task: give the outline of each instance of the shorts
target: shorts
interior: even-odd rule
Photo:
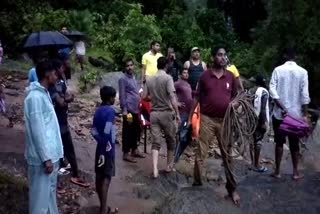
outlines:
[[[102,178],[106,178],[110,180],[111,180],[112,177],[115,176],[115,158],[110,156],[111,155],[104,155],[105,159],[105,164],[99,167],[98,165],[99,160],[99,156],[96,152],[95,163],[95,172],[97,176],[98,177]]]
[[[76,61],[79,63],[84,63],[84,55],[78,55],[77,53],[76,57]]]

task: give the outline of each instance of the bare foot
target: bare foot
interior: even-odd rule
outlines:
[[[159,173],[158,169],[154,169],[153,172],[153,178],[155,179],[159,177]]]
[[[292,179],[295,181],[296,181],[300,180],[304,178],[304,175],[302,175],[296,174],[298,175],[293,175]]]
[[[238,206],[240,205],[240,197],[238,193],[237,192],[233,192],[231,196],[233,203]]]
[[[174,167],[172,166],[167,166],[167,168],[165,170],[166,174],[167,173],[175,172],[176,171]]]
[[[226,194],[225,199],[229,200],[227,199],[231,199],[233,203],[237,206],[241,205],[240,204],[240,197],[238,193],[237,192],[233,192],[233,193],[227,195]]]
[[[274,178],[279,179],[281,178],[281,175],[276,173],[272,173],[274,174],[269,175]]]

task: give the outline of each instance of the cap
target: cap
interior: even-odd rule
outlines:
[[[191,50],[191,52],[193,52],[197,50],[198,51],[199,51],[201,50],[197,47],[193,47]]]

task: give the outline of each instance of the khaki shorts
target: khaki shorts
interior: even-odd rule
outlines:
[[[176,142],[177,126],[175,113],[170,111],[160,112],[156,111],[152,111],[150,115],[151,129],[152,150],[160,150],[163,137],[162,136],[163,132],[164,133],[167,146],[168,151],[174,151],[176,146]]]

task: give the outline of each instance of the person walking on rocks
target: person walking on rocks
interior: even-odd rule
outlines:
[[[298,65],[295,61],[295,50],[291,48],[288,48],[285,53],[286,62],[283,65],[276,67],[272,74],[269,89],[271,98],[273,98],[275,105],[273,109],[273,117],[274,139],[276,144],[275,153],[276,167],[272,176],[276,178],[280,178],[280,168],[283,151],[283,144],[285,144],[287,136],[280,132],[279,128],[286,114],[296,118],[303,118],[307,123],[307,109],[310,101],[308,85],[309,85],[308,78],[308,72],[303,68]],[[289,136],[289,146],[291,154],[293,167],[293,180],[298,180],[304,177],[299,174],[298,168],[300,153],[299,137]]]
[[[114,108],[111,108],[115,101],[116,93],[114,88],[107,86],[105,86],[100,89],[100,95],[102,102],[100,106],[96,110],[93,120],[93,124],[91,132],[93,136],[97,143],[95,159],[96,186],[96,190],[98,194],[100,202],[100,210],[99,214],[114,213],[118,210],[112,211],[111,212],[111,208],[107,206],[107,202],[108,192],[112,177],[115,176],[115,147],[116,133],[115,118],[116,114]]]
[[[147,77],[150,77],[156,75],[158,69],[157,68],[157,61],[160,57],[164,56],[160,53],[161,48],[160,46],[160,42],[154,41],[150,44],[150,50],[142,56],[142,65],[141,84],[143,84],[146,80]]]
[[[189,82],[193,91],[197,90],[196,89],[197,84],[202,73],[206,70],[207,70],[207,67],[205,62],[201,61],[200,56],[200,49],[197,47],[195,47],[191,49],[191,59],[185,62],[184,64],[184,68],[188,70],[189,74]]]
[[[179,123],[180,119],[178,107],[173,80],[171,76],[166,73],[167,65],[167,59],[164,57],[160,57],[157,61],[158,72],[153,76],[147,79],[142,95],[143,99],[151,101],[151,114],[150,114],[152,146],[153,168],[153,177],[157,178],[159,174],[158,167],[158,163],[159,151],[161,147],[162,137],[162,133],[164,133],[165,138],[167,145],[167,165],[166,172],[170,172],[173,170],[174,154],[176,143],[177,123]]]
[[[50,97],[48,91],[49,86],[54,85],[57,78],[55,73],[56,73],[51,61],[43,61],[36,66],[36,70],[39,82],[32,82],[26,90],[26,96],[24,102],[24,115],[26,134],[26,139],[25,156],[27,161],[28,167],[29,199],[29,214],[40,214],[44,213],[57,214],[58,210],[56,198],[56,188],[60,157],[63,158],[63,149],[59,126],[58,120]]]
[[[196,152],[196,156],[194,168],[194,186],[202,186],[202,170],[204,161],[207,157],[211,141],[216,137],[217,139],[221,154],[222,159],[225,167],[226,181],[226,188],[230,197],[231,197],[235,204],[239,203],[240,198],[236,191],[236,182],[234,176],[231,171],[232,163],[231,154],[231,150],[226,150],[221,138],[222,124],[226,111],[233,98],[237,95],[237,82],[233,74],[225,69],[226,59],[225,60],[226,52],[224,47],[217,47],[212,50],[211,60],[214,62],[212,68],[202,73],[199,80],[197,90],[195,94],[193,105],[189,117],[189,123],[191,125],[192,115],[199,103],[200,105],[200,130],[198,143]]]
[[[61,61],[57,60],[53,60],[53,65],[56,70],[58,78],[55,84],[50,87],[49,88],[50,95],[53,103],[58,120],[60,129],[61,136],[63,144],[64,153],[71,167],[72,175],[70,181],[75,184],[84,187],[89,187],[91,184],[87,183],[80,178],[79,173],[74,147],[68,121],[68,107],[69,103],[73,102],[74,98],[74,95],[69,93],[67,90],[66,80],[64,71],[65,71],[64,65]]]
[[[140,136],[141,129],[140,131],[139,108],[139,102],[140,100],[139,87],[135,78],[134,71],[134,63],[132,59],[127,59],[125,62],[125,69],[122,76],[119,80],[119,94],[120,106],[122,111],[123,119],[122,140],[123,160],[134,163],[138,162],[133,158],[146,158],[138,150],[138,143]],[[131,151],[131,157],[129,154]]]

